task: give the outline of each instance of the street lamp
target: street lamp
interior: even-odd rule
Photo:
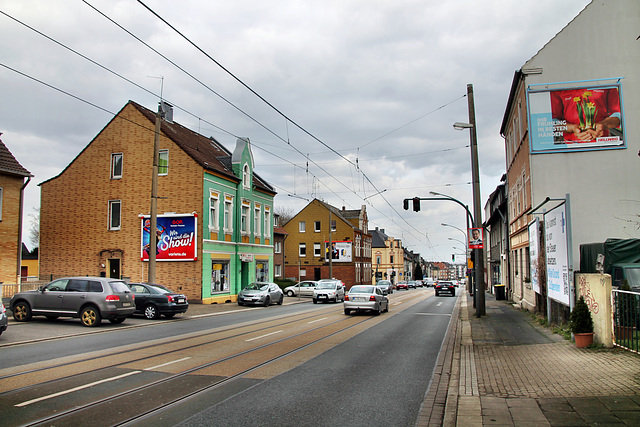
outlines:
[[[477,132],[475,118],[475,112],[473,90],[473,85],[468,83],[467,88],[469,123],[456,122],[453,126],[456,130],[470,129],[470,137],[472,178],[473,192],[474,214],[474,228],[482,229],[482,209],[480,195],[479,166],[478,163],[477,138]],[[485,292],[484,277],[483,248],[474,249],[474,263],[476,290],[476,316],[479,317],[486,314],[485,309]]]

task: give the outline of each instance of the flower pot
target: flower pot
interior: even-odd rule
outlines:
[[[594,333],[575,333],[574,336],[575,340],[575,344],[577,348],[583,348],[588,346],[592,344],[593,342],[593,337]]]

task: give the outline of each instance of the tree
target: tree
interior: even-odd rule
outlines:
[[[34,249],[39,247],[39,232],[40,212],[39,208],[33,208],[34,213],[29,214],[30,222],[29,237],[29,241]]]
[[[274,209],[274,214],[278,216],[279,216],[279,220],[278,225],[281,226],[285,225],[285,224],[293,218],[296,214],[294,208],[290,207],[277,206],[279,207],[275,208]]]

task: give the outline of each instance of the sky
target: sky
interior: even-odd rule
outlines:
[[[189,0],[80,0],[72,1],[0,0],[0,138],[20,163],[35,176],[25,190],[24,241],[31,250],[28,234],[39,205],[40,183],[59,174],[130,99],[154,111],[161,97],[174,106],[174,121],[204,135],[212,136],[233,152],[237,136],[251,139],[256,172],[276,189],[274,212],[296,213],[316,197],[338,208],[357,209],[366,206],[370,229],[379,228],[428,261],[464,261],[466,219],[464,209],[452,201],[422,201],[420,213],[403,209],[403,199],[430,196],[431,191],[449,195],[473,209],[470,132],[454,130],[453,122],[469,122],[467,84],[473,84],[482,208],[506,172],[504,141],[499,133],[514,74],[588,4],[589,0],[447,0],[219,0],[212,2]]]

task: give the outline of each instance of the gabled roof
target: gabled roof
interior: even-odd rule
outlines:
[[[0,173],[20,176],[25,177],[32,177],[33,175],[20,164],[15,158],[3,142],[0,139]]]
[[[385,243],[388,239],[388,237],[383,230],[377,228],[373,230],[368,230],[368,235],[369,233],[372,237],[372,248],[384,248],[386,247],[386,243]]]

